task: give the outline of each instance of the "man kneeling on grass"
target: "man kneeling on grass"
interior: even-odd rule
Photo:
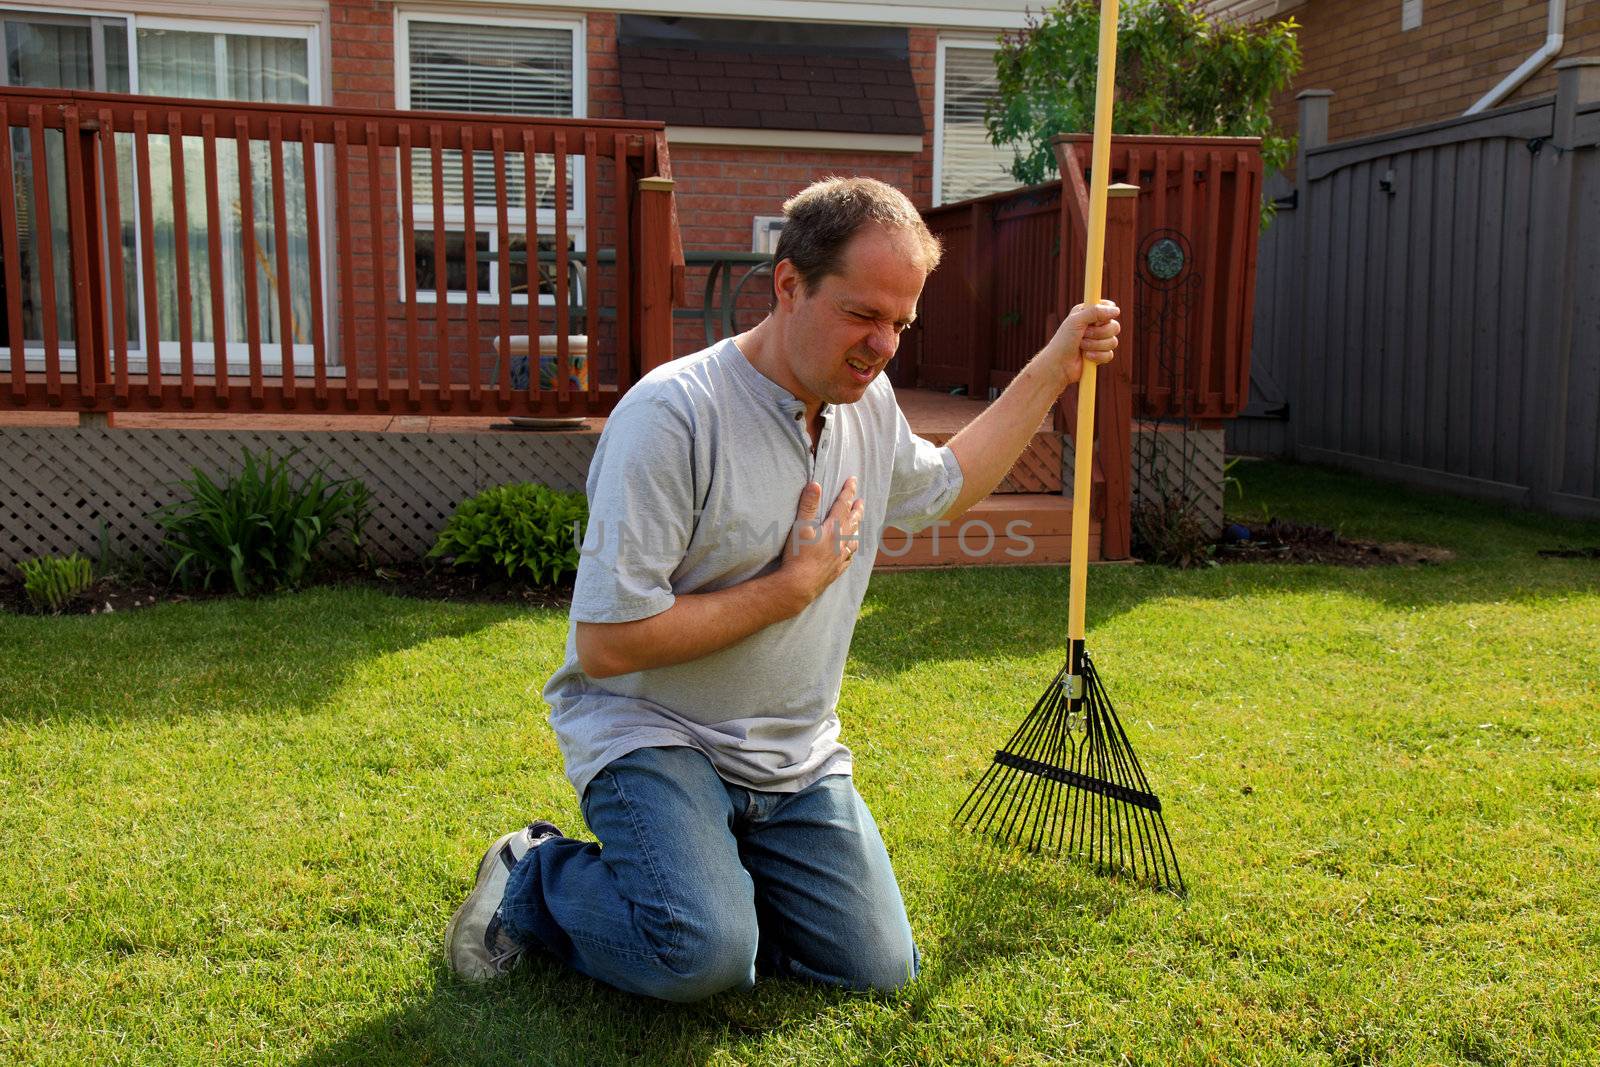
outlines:
[[[544,689],[566,766],[597,844],[566,838],[549,822],[536,822],[494,841],[445,936],[450,965],[469,980],[493,978],[541,946],[576,970],[623,990],[672,1001],[692,1001],[753,984],[758,971],[861,989],[894,990],[916,975],[918,956],[895,877],[874,821],[853,785],[836,710],[849,644],[884,527],[913,531],[960,515],[1004,477],[1063,389],[1080,378],[1083,359],[1110,360],[1119,330],[1114,304],[1077,308],[999,398],[942,449],[912,435],[884,373],[941,250],[911,203],[894,188],[870,179],[827,179],[791,198],[775,258],[773,310],[755,329],[653,370],[628,391],[605,426],[588,476],[590,519],[574,591],[565,662]]]

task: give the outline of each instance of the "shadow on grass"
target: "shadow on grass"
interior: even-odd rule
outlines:
[[[1592,560],[1541,559],[1538,549],[1600,544],[1600,522],[1581,522],[1396,486],[1318,467],[1254,460],[1235,469],[1245,495],[1229,509],[1250,516],[1263,509],[1278,517],[1333,526],[1352,538],[1440,545],[1459,554],[1448,564],[1352,568],[1315,565],[1235,564],[1185,571],[1150,565],[1094,567],[1089,571],[1087,607],[1091,643],[1095,627],[1152,599],[1174,597],[1207,600],[1341,593],[1401,607],[1526,601],[1581,590],[1600,591],[1600,567]],[[1065,567],[972,568],[875,576],[852,648],[852,669],[865,674],[891,674],[921,662],[1013,656],[1052,646],[1064,648],[1068,576]]]
[[[441,967],[412,1000],[360,1025],[301,1058],[300,1067],[424,1063],[501,1065],[524,1062],[556,1064],[701,1064],[721,1053],[734,1062],[794,1062],[795,1058],[870,1065],[914,1060],[919,1027],[968,977],[1041,950],[1054,934],[1065,950],[1076,923],[1101,921],[1141,888],[1075,875],[1057,861],[1005,852],[964,834],[953,837],[944,889],[933,915],[915,916],[924,953],[922,973],[896,995],[854,994],[789,979],[762,978],[751,992],[725,994],[698,1005],[669,1005],[620,993],[540,957],[513,975],[487,987],[464,984]],[[1041,910],[1075,917],[1051,921]]]
[[[101,716],[125,720],[159,716],[269,714],[320,703],[367,661],[433,641],[461,639],[504,620],[514,609],[407,600],[367,591],[317,589],[303,593],[163,606],[110,615],[51,618],[0,616],[0,642],[9,652],[0,662],[0,716],[32,723]]]
[[[1295,565],[1241,564],[1184,572],[1156,566],[1094,568],[1089,572],[1086,625],[1092,650],[1095,628],[1152,600],[1173,598],[1213,601],[1336,594],[1365,599],[1393,608],[1432,608],[1453,605],[1523,603],[1581,592],[1600,593],[1600,565],[1588,560],[1534,559],[1502,564],[1451,564],[1361,569]],[[1068,588],[1067,569],[1030,567],[899,574],[876,580],[851,642],[851,672],[865,676],[890,676],[918,664],[1031,656],[1051,647],[1065,653]]]

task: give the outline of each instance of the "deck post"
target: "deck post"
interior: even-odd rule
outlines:
[[[673,281],[669,251],[671,244],[673,179],[653,176],[640,179],[638,185],[641,220],[640,263],[642,268],[640,285],[642,374],[672,359],[673,335]]]
[[[1122,310],[1118,357],[1096,375],[1096,452],[1102,475],[1103,493],[1098,512],[1101,522],[1100,559],[1125,559],[1131,555],[1131,507],[1132,461],[1131,445],[1133,341],[1136,270],[1138,185],[1116,182],[1108,187],[1106,230],[1106,263],[1103,278],[1103,297],[1116,303]]]

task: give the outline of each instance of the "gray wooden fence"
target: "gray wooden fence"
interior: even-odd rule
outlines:
[[[1293,186],[1279,176],[1266,190],[1281,206],[1261,238],[1250,406],[1229,428],[1228,450],[1280,455],[1335,465],[1406,483],[1581,517],[1600,517],[1600,151],[1600,58],[1558,63],[1558,94],[1478,115],[1371,138],[1326,144],[1329,92],[1300,94],[1301,151]]]

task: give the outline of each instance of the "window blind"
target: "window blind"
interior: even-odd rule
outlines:
[[[947,47],[944,54],[941,156],[939,203],[948,203],[1015,187],[1017,183],[1009,171],[1013,153],[1010,148],[998,148],[990,144],[984,122],[985,107],[998,91],[992,49],[983,47]]]
[[[573,31],[565,28],[467,25],[412,20],[409,24],[408,46],[410,106],[415,109],[572,118],[574,114]],[[491,152],[474,152],[475,203],[480,207],[493,207],[495,194],[494,158]],[[460,208],[464,199],[460,152],[445,152],[442,163],[445,204]],[[419,208],[431,205],[432,173],[428,152],[413,152],[413,181]],[[537,207],[554,207],[553,159],[542,154],[537,160]],[[523,167],[507,158],[507,207],[519,210],[526,206]],[[575,177],[569,159],[569,179]],[[569,207],[573,190],[569,183]]]

